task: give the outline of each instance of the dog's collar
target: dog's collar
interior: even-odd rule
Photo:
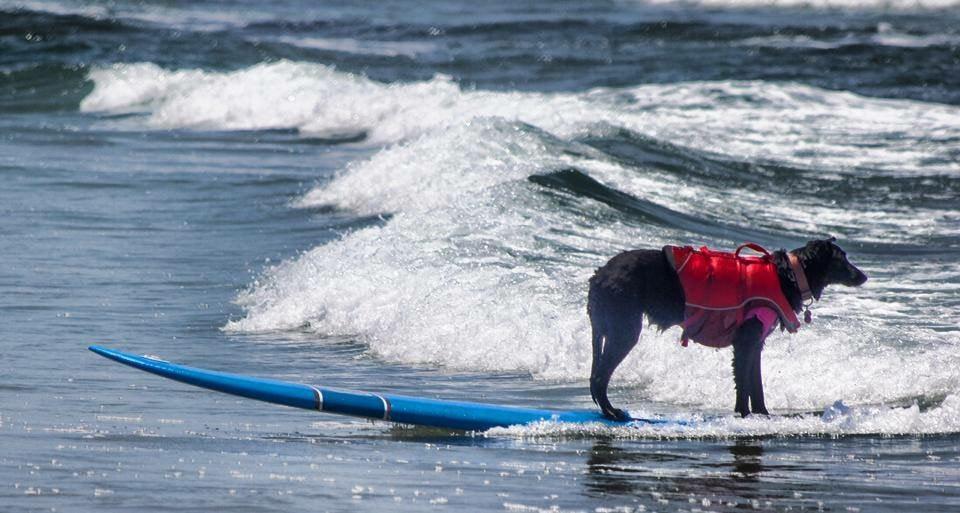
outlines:
[[[805,303],[813,299],[813,295],[810,289],[804,272],[801,265],[798,257],[791,252],[788,254],[789,262],[802,298]]]
[[[810,288],[804,271],[797,256],[791,252],[788,252],[788,259],[805,308],[805,314],[804,319],[807,324],[811,321],[809,307],[813,302],[814,297]]]

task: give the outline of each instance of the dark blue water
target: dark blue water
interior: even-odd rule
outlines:
[[[0,507],[0,511],[343,511],[349,509],[547,511],[946,511],[960,507],[960,35],[959,6],[945,2],[739,3],[710,0],[702,3],[586,2],[362,2],[331,7],[307,2],[0,2]],[[85,350],[92,342],[207,368],[340,387],[554,408],[591,408],[586,382],[590,355],[584,286],[591,272],[619,250],[681,242],[731,248],[743,239],[788,248],[832,234],[872,279],[862,289],[829,289],[801,334],[771,337],[763,360],[770,419],[734,419],[728,352],[676,344],[677,333],[648,331],[614,378],[613,401],[635,412],[711,419],[693,428],[617,429],[549,424],[468,434],[388,425],[292,410],[195,389],[113,364]]]

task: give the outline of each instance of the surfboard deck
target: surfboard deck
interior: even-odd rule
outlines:
[[[603,417],[599,411],[585,410],[559,410],[528,408],[475,402],[456,401],[338,389],[234,374],[181,365],[148,356],[140,356],[95,345],[88,347],[91,351],[117,362],[176,381],[233,395],[297,408],[404,424],[470,431],[483,431],[491,428],[531,424],[542,421],[565,423],[595,423],[607,425],[684,425],[685,421],[654,418],[632,418],[626,421],[614,421]]]

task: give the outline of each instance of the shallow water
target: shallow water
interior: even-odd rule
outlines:
[[[960,507],[960,95],[960,18],[950,2],[834,2],[758,4],[709,0],[695,3],[453,3],[377,3],[323,7],[309,3],[0,2],[0,399],[0,511],[338,511],[361,508],[544,511],[731,511],[737,510],[944,511]],[[110,363],[85,350],[91,342],[213,369],[340,387],[533,406],[588,409],[589,327],[584,311],[586,279],[619,250],[680,242],[729,248],[744,239],[787,249],[831,233],[872,279],[861,289],[828,289],[802,333],[771,337],[763,359],[770,419],[734,419],[728,352],[677,345],[678,332],[649,330],[614,378],[613,401],[637,413],[703,420],[692,427],[638,429],[543,425],[469,433],[406,428],[281,408],[188,387]]]

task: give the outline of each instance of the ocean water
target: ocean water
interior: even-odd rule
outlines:
[[[960,509],[960,4],[953,0],[747,0],[522,2],[190,2],[6,0],[0,11],[0,511],[496,511],[599,512],[664,511],[950,511]],[[648,330],[614,377],[612,402],[637,414],[700,420],[694,427],[612,428],[547,424],[470,433],[395,426],[278,407],[196,389],[111,363],[85,350],[93,343],[207,368],[330,386],[530,406],[590,408],[586,280],[619,250],[679,243],[731,248],[745,239],[784,249],[832,234],[871,279],[859,289],[829,288],[799,335],[772,335],[763,356],[769,418],[735,418],[729,351],[677,344],[678,330]]]

